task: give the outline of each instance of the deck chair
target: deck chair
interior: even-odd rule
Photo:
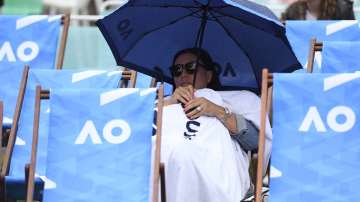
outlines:
[[[14,126],[11,131],[9,141],[4,159],[1,176],[2,198],[6,197],[14,199],[24,199],[24,167],[27,162],[30,155],[30,151],[31,131],[34,107],[35,85],[42,84],[49,88],[82,88],[86,87],[111,88],[118,88],[124,79],[132,79],[131,72],[96,70],[40,70],[34,69],[30,71],[28,79],[24,79],[23,91],[19,92],[18,103],[18,107],[15,115]],[[42,115],[43,130],[41,132],[41,147],[39,147],[39,161],[42,162],[46,160],[47,130],[48,115],[47,114],[48,108],[43,108]],[[38,172],[39,176],[45,176],[45,167],[39,167]],[[41,199],[41,192],[37,192],[36,199]],[[43,103],[43,107],[50,105],[47,103]],[[41,183],[37,190],[42,190]]]
[[[357,99],[360,95],[351,89],[358,89],[360,73],[348,74],[313,74],[309,75],[299,74],[268,74],[267,70],[264,70],[262,88],[262,115],[271,105],[270,100],[265,98],[270,94],[274,94],[274,108],[273,129],[274,135],[271,165],[270,194],[269,200],[278,202],[287,201],[347,201],[356,200],[359,196],[357,189],[358,170],[359,164],[356,158],[358,154],[358,127],[355,123],[355,118],[359,111]],[[260,131],[259,149],[263,145],[264,135],[263,125]],[[260,197],[259,191],[262,183],[258,180],[257,187],[257,202]],[[267,90],[274,82],[274,93]],[[312,85],[311,93],[305,86]]]
[[[286,21],[286,34],[292,48],[297,58],[305,69],[308,65],[308,61],[309,52],[310,48],[309,43],[311,39],[315,38],[320,41],[360,41],[360,30],[358,25],[359,21],[344,21],[346,20],[338,21],[331,20],[329,21]],[[317,64],[315,63],[314,73],[318,71]]]
[[[69,16],[25,16],[4,16],[0,16],[0,33],[2,33],[2,44],[0,44],[0,98],[4,103],[4,118],[5,126],[11,127],[11,123],[14,112],[17,94],[21,78],[20,76],[23,70],[24,64],[30,65],[33,68],[54,68],[61,69],[62,65],[69,23]],[[63,24],[63,29],[61,33],[61,38],[58,52],[57,50],[60,32],[60,25]],[[57,57],[57,62],[55,65],[56,59]]]
[[[356,41],[324,41],[322,51],[322,59],[321,72],[324,73],[346,73],[344,72],[350,73],[360,71],[360,65],[358,57],[360,50],[360,42]]]
[[[156,89],[136,89],[130,88],[124,89],[70,90],[66,89],[51,90],[49,96],[42,96],[41,87],[37,87],[36,103],[32,157],[29,171],[27,201],[33,201],[33,192],[35,169],[38,165],[36,161],[36,155],[39,125],[40,97],[50,98],[51,108],[47,166],[46,175],[52,182],[50,189],[45,189],[44,201],[75,201],[79,200],[90,201],[150,201],[150,193],[151,141]],[[157,130],[157,135],[154,162],[152,201],[158,201],[157,195],[158,191],[161,131]],[[161,125],[163,98],[161,86],[158,94],[157,123],[158,129]],[[74,118],[69,122],[69,116]],[[83,102],[84,98],[87,102]]]
[[[314,61],[316,57],[316,52],[321,52],[321,55],[317,55],[320,61],[319,61],[321,69],[321,73],[329,73],[354,72],[360,69],[359,66],[358,60],[356,59],[360,49],[360,43],[356,41],[328,41],[320,42],[313,38],[310,43],[310,48],[309,52],[307,68],[307,72],[312,73],[314,68]]]

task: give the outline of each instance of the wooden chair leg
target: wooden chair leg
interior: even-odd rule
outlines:
[[[155,154],[154,159],[154,166],[153,185],[153,189],[152,202],[158,202],[159,186],[160,170],[160,166],[161,138],[162,115],[163,105],[164,88],[162,84],[158,90],[158,100],[157,109],[158,107],[157,113],[156,124],[157,128],[156,133]]]
[[[166,186],[164,185],[166,185],[165,181],[166,183],[165,178],[165,167],[163,163],[161,163],[160,166],[160,181],[161,185],[160,183],[161,189],[161,202],[166,202]]]
[[[268,80],[269,82],[268,73],[268,69],[263,69],[262,74],[261,96],[261,105],[260,124],[259,137],[258,154],[257,167],[257,171],[255,189],[255,202],[260,202],[261,198],[263,177],[263,162],[264,158],[265,142],[265,138],[266,116],[267,110],[268,102],[267,104],[268,98]]]
[[[65,50],[67,42],[68,32],[70,24],[70,15],[68,14],[63,16],[62,17],[61,21],[62,19],[63,28],[61,36],[60,45],[59,52],[58,50],[57,60],[56,69],[62,69],[63,63],[64,62]]]
[[[310,40],[310,44],[308,56],[307,71],[308,73],[312,73],[313,72],[313,68],[315,53],[315,49],[316,39],[314,38]]]

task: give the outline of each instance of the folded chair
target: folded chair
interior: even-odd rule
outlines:
[[[44,190],[44,201],[134,201],[157,201],[158,197],[158,189],[160,162],[161,123],[163,100],[163,90],[161,86],[158,92],[158,99],[156,103],[156,88],[144,89],[136,89],[132,88],[122,89],[86,89],[76,90],[62,89],[47,91],[42,91],[39,85],[36,90],[36,104],[32,150],[32,155],[28,178],[27,201],[33,201],[33,197],[35,170],[39,165],[36,160],[39,132],[40,99],[50,99],[51,106],[47,164],[46,176],[52,184],[49,188]],[[155,103],[157,104],[157,133],[154,163],[153,181],[150,182],[151,152],[151,138]],[[153,188],[150,194],[150,183]]]
[[[22,91],[19,92],[17,108],[14,118],[14,127],[12,127],[2,169],[1,178],[2,197],[5,202],[7,196],[9,199],[25,199],[24,184],[24,167],[28,160],[30,153],[31,130],[33,119],[35,85],[42,84],[49,88],[110,88],[118,88],[124,80],[132,79],[132,72],[96,70],[34,70],[30,70],[29,79],[24,79]],[[49,103],[43,103],[42,114],[42,130],[40,134],[39,161],[42,162],[46,161],[46,150],[48,130],[48,121]],[[45,176],[45,167],[39,167],[37,171],[39,176]],[[40,201],[42,196],[40,191],[38,191],[35,198]],[[41,186],[36,190],[41,190]]]

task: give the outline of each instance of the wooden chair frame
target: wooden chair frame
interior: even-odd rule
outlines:
[[[307,71],[308,73],[312,73],[313,71],[314,61],[315,57],[315,53],[319,51],[322,51],[323,45],[323,43],[321,42],[319,42],[314,38],[310,40],[310,47],[308,56]]]
[[[255,191],[255,202],[259,202],[261,201],[261,197],[263,181],[263,166],[264,168],[263,161],[264,159],[265,141],[266,121],[267,113],[271,112],[270,107],[271,109],[272,102],[271,104],[272,98],[272,93],[273,75],[268,72],[268,69],[263,69],[262,74],[261,98],[261,109],[259,137],[258,155],[257,166],[256,186]]]
[[[70,23],[70,16],[68,13],[67,15],[63,15],[61,18],[61,22],[63,26],[63,30],[62,31],[60,44],[59,51],[57,56],[57,60],[56,69],[62,69],[63,64],[64,60],[66,46],[68,34]]]
[[[122,73],[122,77],[120,81],[119,86],[120,88],[124,88],[128,87],[131,88],[135,88],[136,85],[137,73],[136,71],[127,69],[128,68],[124,68],[123,72]],[[130,81],[130,85],[129,83]]]
[[[33,138],[31,156],[31,161],[29,165],[27,165],[26,172],[27,172],[26,176],[27,190],[26,202],[33,202],[34,187],[35,177],[36,159],[38,139],[39,126],[40,106],[41,99],[50,99],[50,90],[42,90],[40,86],[36,86],[36,96],[34,116],[33,134]],[[152,202],[158,202],[158,197],[160,176],[162,176],[161,172],[164,168],[163,165],[160,165],[161,139],[161,130],[162,120],[163,106],[164,98],[163,100],[164,93],[164,89],[162,84],[158,90],[158,99],[156,124],[157,128],[156,133],[155,154],[153,175],[153,179]],[[166,201],[165,189],[161,190],[162,201]],[[165,183],[165,181],[161,180],[161,184]]]
[[[7,201],[6,199],[5,186],[5,176],[7,176],[8,175],[11,161],[11,158],[16,138],[16,134],[18,129],[18,124],[21,112],[24,96],[27,83],[27,81],[29,70],[29,66],[25,66],[23,72],[19,90],[17,99],[15,111],[12,122],[12,126],[10,130],[10,134],[3,161],[2,167],[0,175],[0,201]]]

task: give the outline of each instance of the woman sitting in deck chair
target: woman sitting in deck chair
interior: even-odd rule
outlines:
[[[180,201],[188,202],[211,201],[239,201],[244,198],[250,186],[250,182],[248,170],[249,166],[249,160],[246,151],[252,151],[257,149],[258,139],[258,129],[260,118],[260,100],[256,95],[248,91],[217,92],[220,86],[214,63],[209,55],[205,50],[197,48],[183,49],[175,55],[171,69],[175,87],[173,94],[165,99],[164,104],[162,148],[161,158],[165,165],[166,186],[167,198],[169,202]],[[266,158],[266,166],[269,158],[271,143],[271,131],[267,131]]]

